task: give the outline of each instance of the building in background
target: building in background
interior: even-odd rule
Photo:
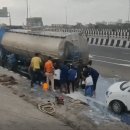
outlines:
[[[2,7],[4,8],[0,9],[0,17],[8,17],[8,12],[7,7]]]
[[[29,17],[31,18],[27,18],[26,21],[26,27],[31,30],[35,30],[33,31],[38,30],[42,30],[43,28],[43,22],[41,17]]]
[[[2,18],[0,19],[1,26],[5,26],[9,24],[7,22],[3,22],[3,20],[1,20],[1,19],[4,19],[4,18],[8,19],[10,28],[11,27],[11,15],[10,15],[10,12],[8,11],[7,7],[3,7],[2,9],[0,9],[0,18]],[[2,22],[1,21],[2,21]]]

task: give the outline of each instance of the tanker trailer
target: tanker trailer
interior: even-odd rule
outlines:
[[[14,66],[14,60],[15,62],[15,69],[18,68],[21,70],[26,71],[27,71],[28,62],[30,62],[30,60],[34,55],[36,52],[40,53],[42,58],[44,59],[48,56],[50,56],[54,59],[60,60],[75,64],[75,63],[79,63],[79,62],[83,64],[87,64],[88,60],[88,47],[86,39],[81,35],[80,34],[76,34],[65,36],[48,36],[36,34],[23,33],[17,32],[5,32],[2,38],[1,43],[1,50],[0,48],[2,55],[1,61],[2,60],[4,59],[4,65],[9,65],[7,66],[12,67],[10,64],[12,61]]]

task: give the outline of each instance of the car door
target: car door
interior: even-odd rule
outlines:
[[[130,82],[125,82],[120,85],[120,90],[121,88],[122,92],[121,94],[123,103],[125,104],[129,111],[130,109]]]
[[[127,104],[127,108],[130,112],[130,86],[127,90],[127,99],[126,97]]]

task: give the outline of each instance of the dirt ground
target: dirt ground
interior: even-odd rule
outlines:
[[[55,112],[51,116],[63,122],[72,128],[76,130],[100,130],[130,130],[130,126],[127,125],[117,120],[111,119],[112,120],[103,119],[105,118],[100,118],[100,122],[97,123],[97,122],[88,116],[92,111],[91,107],[84,103],[78,100],[75,100],[64,95],[63,95],[65,100],[64,105],[57,105],[55,102],[55,97],[56,95],[60,95],[57,91],[57,93],[48,92],[44,92],[41,87],[37,87],[35,92],[31,92],[30,89],[30,81],[24,77],[20,76],[20,75],[13,72],[10,72],[6,69],[2,69],[4,68],[0,67],[0,82],[1,86],[5,87],[11,90],[12,93],[17,96],[21,98],[27,102],[33,104],[36,109],[38,105],[39,104],[44,103],[44,104],[49,102],[54,103]]]
[[[44,130],[55,130],[53,129],[60,130],[72,130],[74,129],[70,127],[65,124],[65,123],[58,120],[54,118],[53,117],[43,113],[36,109],[36,107],[31,104],[30,104],[23,100],[19,97],[11,92],[10,89],[7,88],[0,85],[0,130]]]

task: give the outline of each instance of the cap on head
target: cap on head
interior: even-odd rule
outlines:
[[[41,54],[37,52],[36,54],[35,52],[35,56],[39,56]]]
[[[50,56],[48,56],[48,60],[51,60],[53,58]]]
[[[88,65],[92,66],[90,65],[92,65],[92,60],[89,60]]]

